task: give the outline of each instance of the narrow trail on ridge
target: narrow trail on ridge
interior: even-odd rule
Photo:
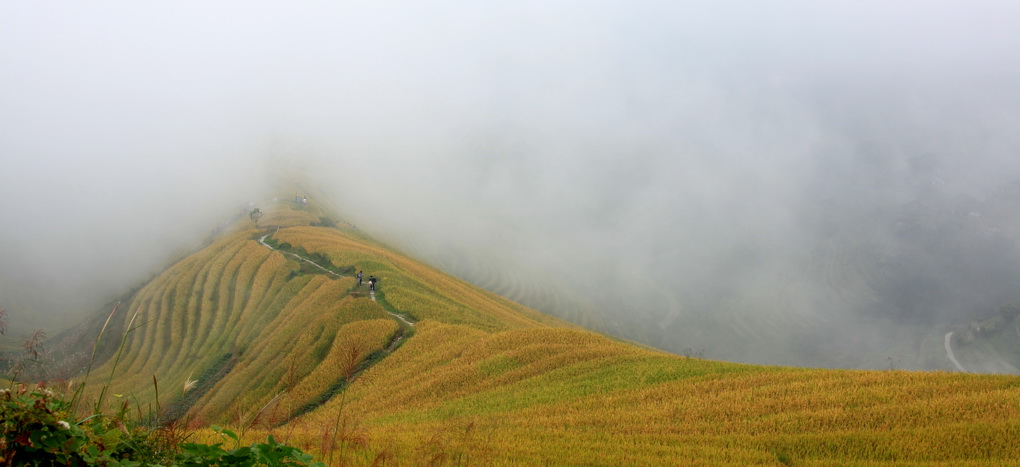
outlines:
[[[279,250],[265,242],[265,239],[269,237],[274,233],[280,230],[278,226],[274,232],[265,234],[258,239],[258,243],[269,249],[294,258],[312,265],[336,278],[344,277],[344,276],[328,269],[309,259],[305,258],[298,254]],[[394,319],[413,329],[418,321],[409,319],[404,315],[392,312],[383,307],[384,311]],[[403,340],[403,333],[400,333],[399,337],[392,342],[388,348],[393,348]],[[375,291],[370,291],[370,298],[374,301],[376,301]]]
[[[319,269],[337,278],[344,277],[336,272],[331,271],[320,265],[295,253],[283,251],[273,247],[265,242],[265,239],[272,235],[272,233],[268,233],[259,238],[258,242],[262,245],[272,250],[277,251],[285,255],[290,256],[300,261],[303,261],[314,266]]]
[[[380,358],[362,361],[351,375],[347,377],[340,389],[335,391],[342,391],[356,380],[363,372],[377,364],[390,354],[398,349],[403,342],[413,334],[417,320],[403,314],[390,311],[391,306],[383,300],[376,301],[375,290],[369,292],[371,300],[380,304],[382,309],[393,319],[398,323],[398,329],[393,335],[383,350]],[[274,231],[259,237],[258,242],[265,247],[296,259],[310,264],[336,278],[340,278],[345,276],[328,269],[315,262],[296,253],[280,250],[265,242],[266,239],[279,230],[278,226]],[[354,288],[346,293],[353,293]],[[292,416],[298,416],[300,412]]]
[[[408,326],[414,327],[417,321],[413,321],[409,320],[406,316],[396,313],[391,312],[384,308],[384,310],[394,318],[402,322]],[[371,300],[376,301],[375,292],[371,290],[370,295]]]

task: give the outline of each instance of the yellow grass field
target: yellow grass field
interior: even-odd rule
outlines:
[[[495,463],[629,465],[708,463],[796,463],[834,464],[880,462],[961,463],[968,461],[1013,463],[1020,454],[1020,381],[1014,376],[1000,376],[890,371],[819,370],[745,365],[685,358],[638,349],[588,332],[569,329],[518,330],[489,334],[465,327],[423,321],[416,336],[402,350],[370,370],[351,389],[342,411],[350,429],[346,461],[368,465],[380,456],[415,465],[435,462],[483,464]],[[310,450],[320,449],[321,428],[342,409],[336,400],[293,422],[291,439]]]
[[[340,465],[630,465],[755,464],[828,465],[888,463],[901,464],[1017,464],[1020,452],[1020,377],[928,372],[825,370],[736,364],[676,356],[642,348],[581,329],[512,302],[399,254],[353,230],[307,226],[308,217],[286,206],[266,215],[282,228],[272,231],[272,239],[328,258],[334,266],[356,268],[381,279],[373,296],[352,277],[307,272],[309,267],[256,241],[268,232],[241,228],[171,267],[136,294],[115,319],[126,324],[138,312],[110,387],[112,404],[125,399],[144,406],[155,403],[154,376],[159,382],[160,405],[178,407],[195,427],[222,424],[239,428],[249,442],[270,434]],[[91,374],[90,397],[94,399],[113,369],[113,357]],[[182,394],[183,383],[198,379],[194,392]],[[201,428],[195,439],[212,439],[211,431]],[[392,312],[414,321],[413,329]]]

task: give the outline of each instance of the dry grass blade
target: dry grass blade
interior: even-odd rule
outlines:
[[[111,311],[104,323],[98,335],[94,344],[92,353],[84,376],[78,388],[76,389],[70,405],[70,412],[75,413],[78,403],[80,402],[83,391],[89,376],[102,338],[112,318],[118,309],[121,303],[119,301]]]
[[[106,393],[112,381],[118,365],[121,359],[128,335],[134,330],[133,324],[138,315],[139,311],[137,309],[129,321],[121,340],[116,357],[106,384],[102,388],[94,410],[95,413],[101,413],[102,405],[103,405]]]
[[[155,374],[153,374],[153,384],[155,392],[156,413],[158,418],[161,411],[159,400],[159,395],[158,382]]]

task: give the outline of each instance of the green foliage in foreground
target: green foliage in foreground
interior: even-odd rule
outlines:
[[[242,447],[236,434],[229,430],[217,429],[225,441],[233,440],[235,447],[227,451],[222,443],[208,444],[180,442],[189,436],[173,424],[151,429],[140,423],[131,423],[122,413],[111,416],[99,413],[74,422],[69,410],[71,405],[63,396],[48,389],[27,389],[24,385],[14,390],[0,389],[0,465],[93,465],[116,466],[165,465],[200,466],[211,465],[251,466],[260,465],[283,466],[321,466],[325,464],[313,461],[312,455],[290,446],[279,443],[270,435],[265,442]]]
[[[209,445],[198,443],[182,443],[181,452],[177,459],[177,464],[185,466],[232,465],[305,466],[324,466],[323,463],[313,461],[313,456],[303,452],[297,448],[278,443],[270,434],[265,443],[253,444],[249,446],[236,448],[228,451],[223,448],[221,443]],[[215,427],[215,431],[239,444],[239,438],[233,431]]]

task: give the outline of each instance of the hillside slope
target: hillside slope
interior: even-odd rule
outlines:
[[[268,217],[277,223],[269,242],[317,253],[342,270],[363,270],[382,279],[379,301],[351,275],[328,274],[258,241],[268,236],[260,231],[243,229],[225,235],[213,244],[175,264],[140,290],[116,318],[120,328],[129,329],[121,360],[113,358],[92,373],[92,382],[106,381],[113,370],[117,372],[110,389],[116,394],[130,394],[144,402],[156,402],[157,381],[163,386],[162,402],[172,401],[178,413],[186,409],[197,419],[220,424],[243,418],[274,400],[274,406],[287,408],[276,416],[283,422],[293,412],[327,397],[340,378],[334,369],[344,364],[353,368],[379,356],[402,333],[400,322],[385,312],[384,300],[414,319],[432,319],[464,324],[488,331],[559,324],[556,320],[454,279],[438,271],[394,253],[350,230],[295,225],[305,220],[306,210],[283,204]],[[197,379],[197,390],[175,401],[184,383]]]
[[[421,464],[443,459],[453,462],[489,463],[619,465],[711,463],[755,464],[784,461],[836,464],[873,461],[959,463],[968,461],[1014,462],[1020,450],[1014,438],[1020,433],[1020,382],[1015,377],[893,371],[822,370],[730,364],[645,351],[580,330],[530,329],[487,334],[462,326],[423,322],[416,336],[399,352],[373,368],[353,385],[345,401],[335,400],[294,422],[292,438],[313,449],[319,446],[323,430],[341,415],[351,455],[367,464],[380,455]]]
[[[248,220],[236,224],[211,245],[175,264],[144,287],[114,317],[128,332],[122,356],[110,359],[91,374],[93,398],[112,373],[111,393],[143,406],[156,403],[156,378],[162,412],[190,420],[193,425],[231,424],[256,437],[269,433],[326,457],[334,455],[351,464],[506,463],[600,464],[727,463],[966,462],[1011,462],[1020,456],[1020,381],[1014,377],[943,373],[819,370],[734,364],[670,355],[645,349],[582,330],[465,283],[385,247],[345,223],[333,224],[317,206],[277,201],[255,231]],[[350,274],[355,269],[382,279],[373,295]],[[300,260],[283,250],[317,261],[332,273]],[[196,380],[195,389],[182,395],[182,384]]]

